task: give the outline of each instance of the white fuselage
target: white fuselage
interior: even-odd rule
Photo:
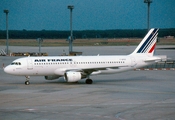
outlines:
[[[145,66],[152,63],[150,63],[144,62],[145,57],[127,55],[125,56],[62,56],[42,57],[26,57],[18,59],[12,62],[12,64],[7,66],[5,69],[9,71],[7,72],[14,75],[31,76],[43,76],[54,75],[63,76],[65,72],[69,71],[80,70],[80,73],[82,69],[85,70],[92,70],[94,71],[90,74],[92,75],[97,74],[107,74],[121,72],[126,71]]]

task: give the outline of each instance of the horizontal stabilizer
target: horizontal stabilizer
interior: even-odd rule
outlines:
[[[155,57],[150,57],[144,60],[144,62],[155,62],[166,61],[167,60],[167,56],[153,56]]]

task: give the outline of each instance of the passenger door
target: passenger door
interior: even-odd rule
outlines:
[[[33,68],[33,66],[32,59],[27,59],[27,68],[28,70],[32,70]]]
[[[131,67],[135,67],[137,65],[136,60],[134,57],[131,57]]]

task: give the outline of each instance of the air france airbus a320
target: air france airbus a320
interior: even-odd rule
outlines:
[[[153,64],[156,62],[163,61],[161,60],[166,60],[166,56],[153,56],[154,52],[158,33],[158,29],[152,28],[143,39],[138,46],[131,54],[127,55],[120,55],[92,56],[62,56],[32,57],[28,57],[20,58],[15,60],[9,65],[4,68],[4,71],[9,74],[16,75],[25,76],[26,78],[25,84],[28,85],[30,84],[29,80],[31,75],[32,76],[45,76],[46,81],[47,80],[52,80],[56,79],[60,77],[64,77],[65,81],[70,82],[77,82],[84,78],[87,78],[86,81],[87,84],[92,84],[93,81],[90,78],[91,75],[104,74],[109,74],[122,72],[132,70]]]

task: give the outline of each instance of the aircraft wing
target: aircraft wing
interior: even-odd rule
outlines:
[[[79,68],[75,69],[68,69],[64,72],[74,71],[75,72],[81,72],[87,75],[91,75],[89,74],[93,73],[97,74],[100,73],[100,70],[107,70],[116,69],[120,69],[120,67],[128,67],[126,65],[124,66],[119,66],[115,67],[117,66],[113,67],[103,67],[95,68],[91,68],[77,69]]]

